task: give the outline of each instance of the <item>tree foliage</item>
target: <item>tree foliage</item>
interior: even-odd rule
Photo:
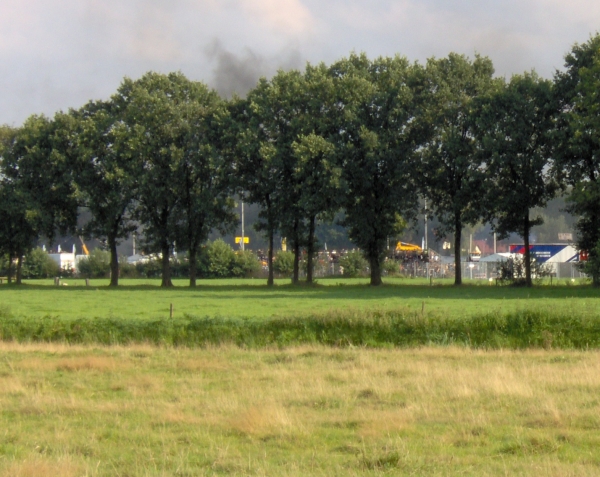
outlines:
[[[451,232],[454,236],[455,270],[455,284],[459,286],[462,282],[460,261],[462,228],[466,224],[474,224],[483,217],[482,199],[484,195],[484,169],[481,158],[477,151],[479,145],[473,134],[474,121],[473,108],[475,99],[489,92],[494,85],[492,62],[488,58],[477,56],[473,62],[464,56],[452,53],[446,58],[429,60],[423,73],[421,87],[422,109],[417,121],[422,131],[421,162],[419,166],[419,182],[425,196],[430,199],[431,209],[441,223],[437,233],[444,235]]]
[[[552,199],[558,190],[557,182],[551,173],[552,144],[550,139],[556,116],[551,81],[542,80],[532,73],[513,76],[510,82],[479,102],[475,116],[476,124],[475,128],[476,138],[480,144],[481,162],[485,165],[488,178],[485,182],[487,191],[486,197],[481,199],[485,207],[484,215],[502,239],[514,231],[524,239],[525,250],[524,259],[526,286],[532,286],[531,258],[529,248],[529,237],[532,227],[543,223],[540,215],[532,217],[532,209],[545,206],[548,200]]]
[[[388,237],[396,236],[402,216],[410,217],[416,209],[418,195],[412,172],[417,144],[411,124],[417,111],[412,85],[419,70],[402,57],[382,58],[372,62],[364,55],[353,55],[332,65],[331,73],[338,81],[338,102],[341,106],[338,121],[339,166],[341,170],[342,204],[345,211],[344,223],[353,242],[362,249],[370,265],[371,285],[381,285],[381,264],[384,258]]]
[[[85,235],[106,240],[110,256],[110,286],[118,286],[119,270],[117,247],[119,240],[128,237],[130,233],[136,230],[137,226],[132,220],[132,207],[137,191],[138,172],[141,164],[138,156],[134,154],[136,143],[134,131],[136,126],[131,127],[124,122],[122,115],[113,102],[91,102],[72,114],[77,118],[79,131],[78,139],[79,153],[76,158],[74,166],[76,172],[75,179],[82,194],[82,203],[91,213],[91,220],[85,224]]]
[[[2,129],[0,176],[0,250],[9,255],[9,276],[10,278],[13,258],[17,259],[17,283],[21,280],[21,268],[23,256],[34,247],[35,243],[40,236],[47,236],[51,242],[57,232],[66,233],[75,229],[77,218],[78,195],[74,182],[73,158],[76,154],[75,133],[75,121],[69,116],[58,112],[52,120],[43,116],[32,116],[17,130]]]
[[[438,222],[437,235],[454,234],[455,284],[461,284],[460,247],[463,228],[485,219],[501,236],[514,232],[522,236],[527,253],[531,228],[542,220],[533,210],[544,206],[560,188],[570,187],[569,210],[578,216],[578,246],[590,253],[589,272],[599,285],[600,222],[600,102],[600,36],[595,36],[566,55],[566,70],[556,74],[553,84],[532,74],[516,75],[507,82],[494,77],[491,60],[477,55],[474,60],[453,53],[442,59],[429,59],[424,67],[398,56],[373,60],[355,53],[330,65],[309,65],[302,71],[280,71],[270,79],[262,78],[246,98],[224,102],[213,90],[178,73],[148,73],[137,80],[125,79],[109,101],[91,101],[78,110],[48,118],[32,115],[20,128],[0,127],[0,254],[7,256],[10,268],[17,259],[18,281],[24,256],[40,238],[75,230],[78,206],[85,206],[93,216],[84,228],[86,235],[106,240],[110,253],[111,285],[118,285],[117,244],[139,225],[146,250],[161,257],[162,286],[170,286],[173,250],[187,251],[188,260],[177,260],[176,270],[188,269],[192,287],[198,274],[212,277],[251,274],[259,262],[249,253],[236,253],[220,241],[203,247],[211,231],[229,232],[237,220],[233,196],[261,207],[259,227],[268,239],[268,285],[273,284],[275,234],[285,237],[293,253],[292,282],[298,282],[301,248],[306,250],[307,282],[312,281],[312,264],[317,248],[317,224],[337,217],[366,258],[372,286],[380,284],[387,243],[401,233],[417,214],[418,202],[425,198]],[[525,257],[527,282],[531,284],[530,258]]]
[[[596,34],[583,44],[576,44],[565,58],[565,72],[557,72],[555,77],[556,97],[560,107],[560,115],[555,139],[556,173],[559,178],[572,186],[572,192],[568,200],[568,210],[579,218],[576,226],[578,233],[577,243],[580,249],[588,251],[591,262],[600,262],[600,257],[596,256],[599,250],[600,233],[600,103],[597,98],[600,87],[600,35]],[[592,273],[593,284],[600,287],[600,273]]]
[[[133,156],[140,164],[137,176],[137,190],[135,216],[143,225],[147,251],[160,252],[162,257],[162,286],[172,286],[171,277],[170,258],[177,240],[190,251],[191,285],[195,285],[195,263],[199,245],[206,239],[212,227],[226,226],[233,221],[232,201],[228,199],[223,158],[217,142],[219,123],[226,114],[217,95],[201,83],[190,81],[180,73],[162,74],[148,73],[138,80],[125,79],[113,100],[125,123],[132,133]]]

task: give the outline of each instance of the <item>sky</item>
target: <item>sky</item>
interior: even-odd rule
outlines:
[[[443,57],[452,51],[473,57],[477,53],[492,58],[498,75],[505,76],[535,69],[541,76],[549,78],[564,65],[564,56],[574,44],[585,42],[600,29],[600,2],[592,0],[416,0],[3,0],[0,4],[0,124],[19,126],[31,114],[53,115],[56,111],[79,107],[92,99],[107,99],[114,93],[125,76],[136,79],[149,70],[161,72],[180,71],[190,79],[205,82],[226,97],[235,92],[242,95],[254,86],[260,76],[269,77],[279,69],[304,68],[305,62],[329,64],[354,52],[365,52],[371,58],[400,54],[412,61],[422,62],[431,57]]]

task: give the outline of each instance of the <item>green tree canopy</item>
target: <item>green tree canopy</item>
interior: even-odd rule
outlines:
[[[170,264],[170,259],[176,240],[180,239],[191,252],[203,240],[215,219],[214,215],[215,207],[225,213],[225,223],[230,219],[231,203],[224,200],[221,186],[211,190],[205,181],[214,179],[217,184],[218,179],[212,175],[218,154],[211,143],[210,122],[217,119],[218,96],[201,83],[190,81],[180,73],[161,74],[148,73],[138,80],[125,79],[113,100],[122,118],[134,135],[132,139],[135,149],[134,154],[140,165],[137,181],[136,217],[142,223],[147,249],[162,253],[162,286],[172,286]],[[213,198],[210,202],[206,200],[207,194]]]
[[[1,174],[2,214],[4,246],[11,258],[17,258],[18,262],[17,282],[20,282],[20,273],[23,255],[33,248],[38,237],[45,236],[52,241],[57,231],[64,234],[75,229],[77,218],[78,195],[74,180],[73,159],[76,154],[76,122],[71,116],[58,112],[53,120],[40,116],[32,116],[26,120],[23,126],[11,132],[3,131],[2,137],[0,170]]]
[[[177,229],[177,247],[188,250],[190,278],[190,286],[196,286],[197,260],[201,244],[206,241],[212,229],[217,229],[223,234],[232,230],[239,218],[234,211],[234,202],[231,196],[235,186],[233,178],[233,147],[231,143],[231,135],[227,129],[232,125],[228,110],[216,93],[201,85],[196,85],[196,100],[183,105],[186,125],[183,141],[182,155],[177,165],[177,180],[180,185],[180,197],[175,213],[178,218]]]
[[[588,252],[590,265],[600,264],[600,197],[600,103],[598,99],[600,88],[600,35],[596,34],[585,43],[575,45],[572,50],[565,58],[565,71],[555,73],[555,90],[561,113],[556,130],[555,145],[556,166],[555,170],[559,180],[565,181],[572,186],[572,192],[568,200],[568,211],[580,218],[575,225],[578,233],[577,242],[580,249]],[[594,285],[600,286],[600,266],[593,266],[587,270],[591,273]]]
[[[337,150],[339,131],[338,116],[341,106],[337,100],[336,82],[324,64],[316,66],[307,65],[304,75],[304,91],[303,96],[305,113],[301,130],[292,144],[292,150],[295,167],[289,176],[293,179],[293,185],[296,189],[297,213],[305,231],[305,243],[307,251],[307,283],[313,283],[313,261],[316,251],[316,227],[318,218],[331,220],[341,204],[341,169],[337,160]],[[298,258],[296,253],[295,268],[297,272]]]
[[[401,217],[410,218],[417,206],[417,191],[412,173],[417,142],[415,131],[411,126],[417,112],[413,86],[419,68],[401,57],[383,58],[371,61],[364,55],[353,55],[332,65],[330,74],[336,79],[339,109],[338,120],[338,154],[343,192],[344,223],[351,239],[363,252],[369,263],[370,269],[371,285],[381,285],[381,265],[385,255],[388,237],[397,235],[399,226],[404,223]]]
[[[490,59],[478,56],[472,61],[462,55],[452,53],[446,58],[428,60],[422,79],[420,92],[421,110],[417,120],[424,139],[421,151],[421,162],[418,168],[420,185],[440,223],[438,234],[454,233],[455,285],[462,284],[460,256],[462,228],[466,224],[474,224],[482,218],[484,212],[482,207],[484,166],[477,150],[479,145],[473,134],[474,121],[473,108],[475,99],[489,92],[497,81],[493,79],[494,68]]]
[[[531,228],[542,223],[541,215],[531,217],[532,209],[544,206],[557,193],[558,185],[551,173],[551,160],[552,146],[550,138],[556,116],[551,82],[540,78],[534,73],[514,75],[508,84],[478,102],[475,131],[476,138],[480,143],[481,162],[487,167],[486,194],[487,201],[482,198],[485,206],[485,218],[491,222],[494,230],[504,239],[514,231],[524,239],[525,251],[524,257],[526,286],[532,286],[529,238]]]
[[[79,153],[74,164],[76,182],[82,194],[83,205],[91,211],[91,219],[85,226],[85,234],[97,238],[106,239],[110,257],[110,286],[118,286],[119,270],[117,247],[119,240],[125,238],[136,229],[136,225],[132,220],[132,205],[137,192],[137,181],[141,164],[138,156],[134,154],[136,145],[135,126],[131,127],[123,121],[122,115],[111,101],[105,102],[89,102],[73,114],[78,120],[79,133],[78,138]]]
[[[301,130],[300,126],[303,114],[300,98],[304,91],[302,75],[298,71],[284,72],[280,71],[271,81],[262,78],[258,84],[248,95],[245,101],[238,100],[233,103],[234,114],[239,128],[237,146],[239,160],[236,166],[240,185],[247,200],[261,206],[260,221],[257,225],[259,230],[263,230],[268,240],[268,285],[273,285],[273,258],[274,234],[283,227],[288,240],[298,249],[301,239],[300,220],[297,210],[297,189],[294,184],[295,157],[292,152],[292,144]]]

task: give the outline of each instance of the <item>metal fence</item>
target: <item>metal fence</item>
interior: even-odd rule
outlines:
[[[455,275],[454,268],[454,264],[443,264],[439,262],[429,262],[415,261],[408,263],[403,263],[399,264],[399,270],[401,274],[408,277],[434,278],[449,278],[453,279]],[[462,278],[474,280],[495,280],[499,275],[500,262],[461,262]],[[555,279],[575,279],[586,278],[586,275],[579,270],[577,263],[556,263],[551,265],[553,269],[551,276]],[[318,260],[315,264],[313,275],[316,279],[328,276],[341,276],[342,272],[339,263],[328,263],[324,261]],[[300,277],[304,278],[306,274],[302,266],[300,272]]]
[[[499,274],[500,262],[462,262],[462,277],[465,279],[477,279],[486,280],[498,278]],[[573,279],[586,278],[587,275],[580,271],[576,262],[569,263],[556,263],[546,264],[552,267],[551,277],[558,279]]]

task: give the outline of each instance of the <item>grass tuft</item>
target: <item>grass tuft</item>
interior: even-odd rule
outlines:
[[[244,348],[285,347],[303,345],[322,344],[340,348],[356,346],[377,348],[396,347],[445,346],[451,345],[481,349],[525,349],[529,348],[586,349],[600,347],[600,321],[594,316],[547,310],[522,309],[503,313],[495,312],[461,318],[448,318],[435,313],[424,314],[406,309],[386,311],[369,311],[352,309],[305,316],[252,320],[187,316],[177,319],[141,320],[134,318],[93,318],[63,319],[56,317],[26,318],[7,315],[0,322],[0,341],[82,344],[125,345],[136,343],[148,343],[156,346],[201,347],[233,344]],[[282,352],[273,358],[275,364],[294,358]]]

